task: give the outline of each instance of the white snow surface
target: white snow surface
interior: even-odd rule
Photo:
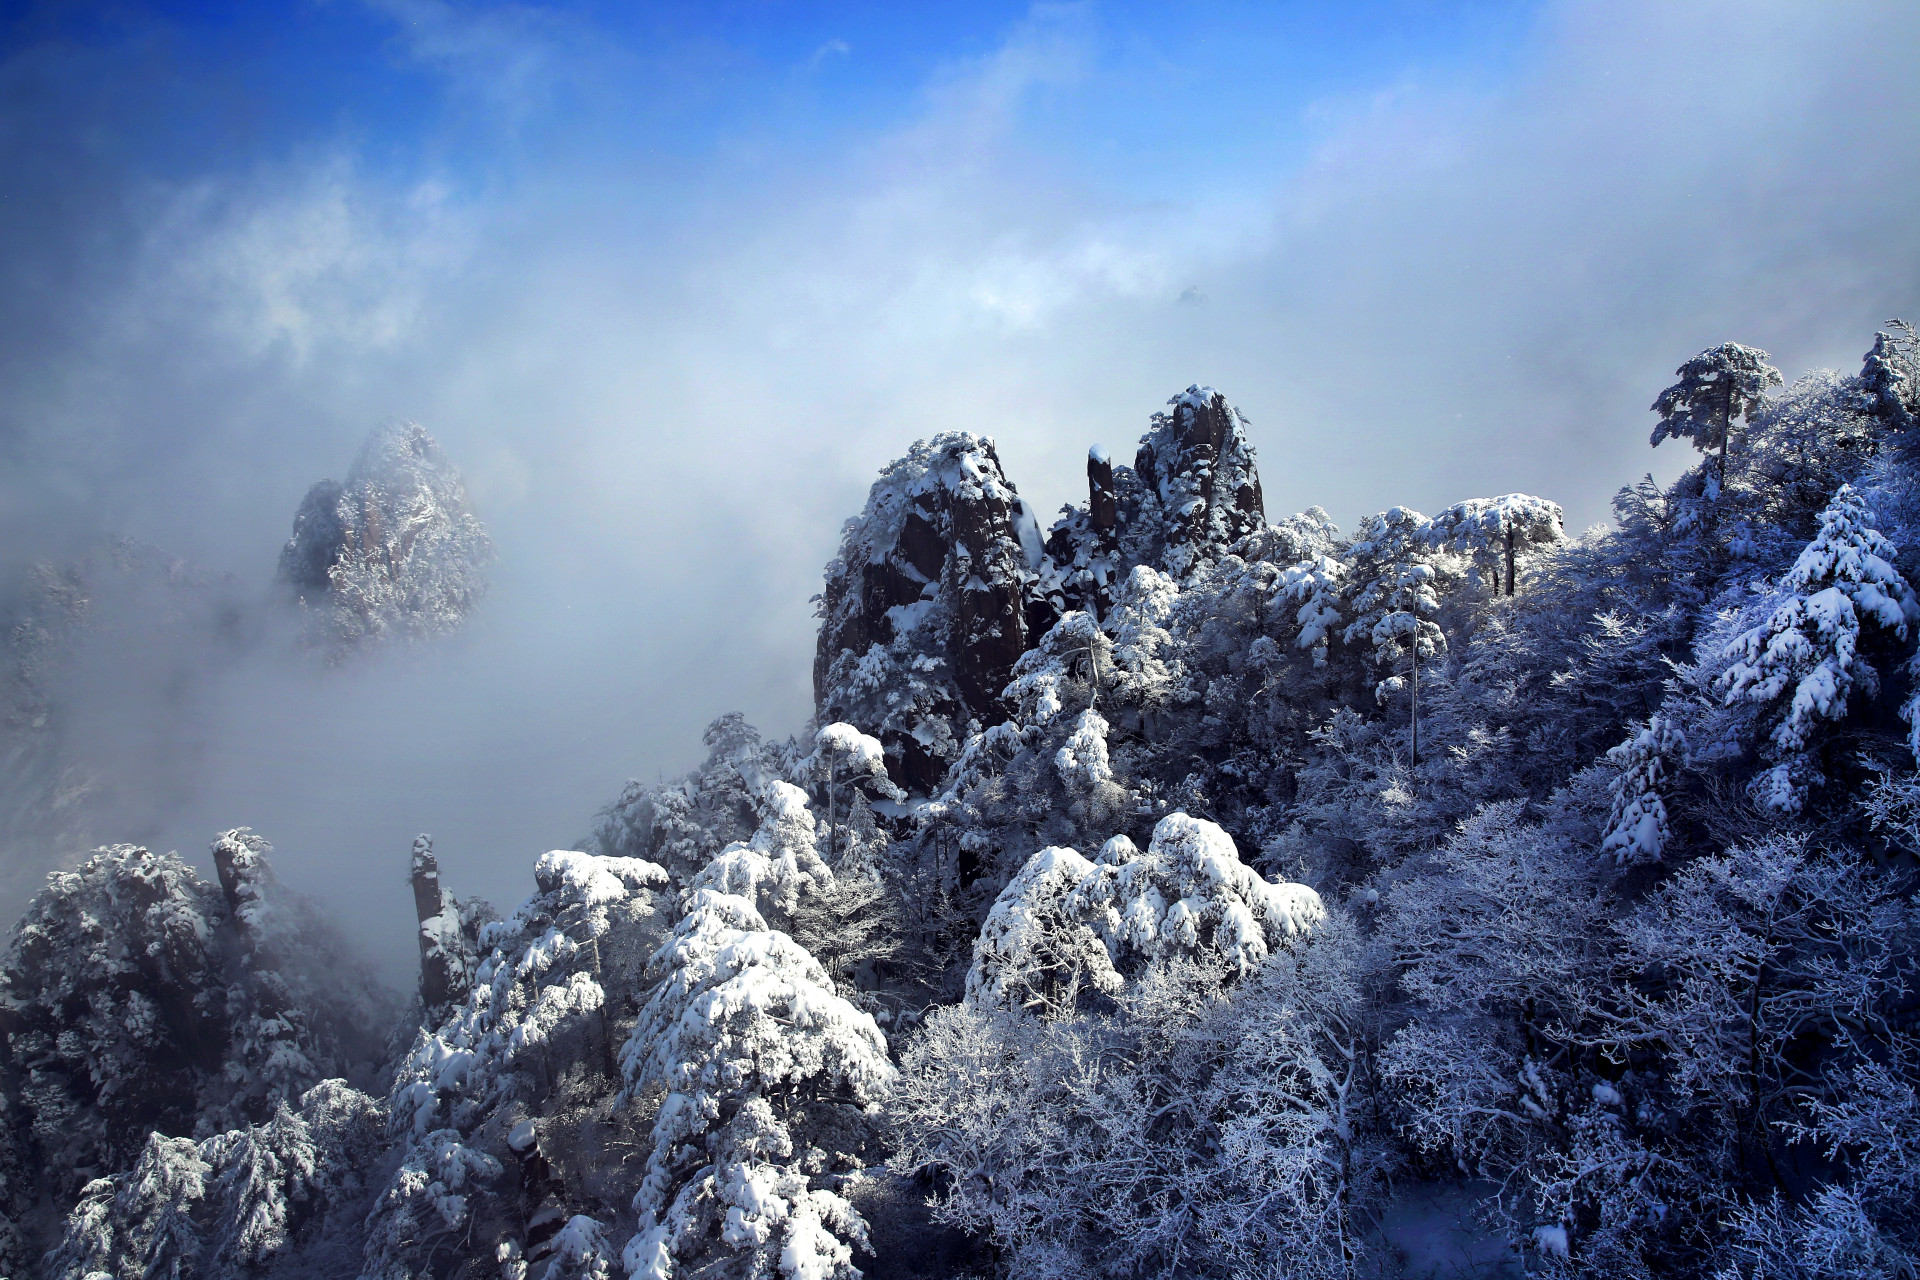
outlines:
[[[1109,840],[1095,863],[1069,848],[1051,847],[1036,853],[1001,893],[984,924],[967,981],[967,999],[970,1004],[1032,1007],[1072,969],[1080,982],[1110,993],[1120,988],[1122,970],[1178,954],[1212,954],[1230,960],[1243,976],[1258,968],[1274,947],[1301,941],[1327,914],[1318,893],[1304,884],[1270,882],[1241,862],[1231,837],[1215,823],[1174,812],[1157,823],[1149,849],[1142,854],[1122,835]],[[1101,954],[1089,951],[1090,939],[1100,942]]]

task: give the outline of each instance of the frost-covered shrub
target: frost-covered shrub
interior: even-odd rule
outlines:
[[[1258,968],[1272,949],[1304,938],[1325,916],[1319,896],[1305,885],[1272,883],[1241,863],[1231,838],[1215,824],[1175,812],[1157,823],[1149,849],[1142,854],[1125,835],[1110,839],[1094,863],[1070,849],[1052,848],[1037,853],[1001,894],[983,926],[966,986],[969,1005],[1034,1010],[1058,1017],[1074,1012],[1082,989],[1116,994],[1125,974],[1176,956],[1202,956],[1242,976]]]
[[[620,1056],[629,1093],[657,1092],[659,1099],[646,1175],[634,1200],[640,1228],[623,1253],[630,1275],[661,1280],[715,1250],[740,1254],[752,1275],[779,1271],[794,1280],[835,1280],[853,1275],[852,1250],[866,1242],[866,1224],[835,1188],[836,1176],[858,1171],[846,1155],[797,1144],[844,1106],[869,1107],[884,1094],[895,1074],[874,1019],[836,994],[828,974],[792,938],[769,929],[747,899],[704,888],[691,892],[680,924],[648,965],[656,985]]]
[[[1111,1014],[1045,1021],[974,1001],[937,1011],[904,1054],[901,1081],[888,1104],[899,1134],[896,1170],[936,1175],[935,1218],[984,1233],[1008,1253],[1012,1273],[1065,1275],[1344,1276],[1364,1250],[1364,1205],[1378,1193],[1383,1150],[1361,1131],[1358,1000],[1352,939],[1331,922],[1301,947],[1272,955],[1257,974],[1229,988],[1231,969],[1176,956],[1126,987]]]

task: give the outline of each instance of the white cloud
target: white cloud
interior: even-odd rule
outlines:
[[[1253,417],[1272,509],[1323,503],[1344,519],[1400,501],[1431,507],[1479,492],[1543,491],[1585,522],[1648,463],[1646,406],[1672,366],[1701,346],[1730,338],[1770,346],[1786,368],[1857,359],[1885,314],[1912,307],[1920,266],[1917,15],[1899,7],[1560,3],[1547,11],[1509,86],[1468,92],[1429,74],[1309,109],[1317,146],[1303,168],[1281,157],[1222,180],[1197,139],[1193,167],[1088,176],[1072,126],[1030,108],[1099,90],[1114,70],[1091,9],[1040,9],[992,52],[934,76],[912,114],[827,155],[763,141],[704,163],[658,160],[616,128],[583,121],[571,151],[512,151],[506,177],[470,192],[441,172],[373,173],[346,146],[152,197],[127,268],[98,294],[58,304],[116,317],[12,403],[40,417],[47,456],[91,477],[85,502],[218,566],[263,578],[305,484],[345,467],[360,434],[386,415],[423,420],[466,465],[504,553],[501,583],[482,624],[440,671],[349,698],[290,697],[312,742],[340,744],[320,776],[309,749],[236,761],[182,825],[254,821],[286,848],[305,843],[383,866],[423,824],[498,859],[491,893],[512,894],[528,851],[570,839],[624,773],[683,767],[706,717],[738,705],[780,732],[807,714],[816,575],[872,475],[916,437],[959,426],[995,435],[1020,487],[1045,505],[1078,496],[1087,443],[1127,453],[1152,410],[1191,380],[1219,384]],[[533,126],[558,86],[606,74],[593,38],[530,10],[386,0],[408,57],[441,68],[510,135]],[[322,777],[329,795],[380,794],[365,808],[282,795]]]

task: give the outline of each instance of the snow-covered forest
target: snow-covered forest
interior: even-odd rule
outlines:
[[[8,938],[0,984],[0,1274],[19,1280],[580,1278],[1662,1276],[1743,1280],[1920,1275],[1920,334],[1892,321],[1854,369],[1785,379],[1762,350],[1730,343],[1692,355],[1651,398],[1650,444],[1699,454],[1675,483],[1626,482],[1608,527],[1568,530],[1552,495],[1469,496],[1431,515],[1396,506],[1342,530],[1320,509],[1270,514],[1242,412],[1212,387],[1190,386],[1152,416],[1130,467],[1092,450],[1085,499],[1048,523],[1020,494],[987,436],[939,433],[884,468],[824,572],[811,723],[781,739],[725,714],[706,731],[707,758],[672,782],[635,782],[530,861],[531,895],[501,910],[461,893],[457,858],[426,835],[391,856],[419,920],[419,985],[388,993],[319,911],[275,878],[269,840],[242,826],[214,836],[211,884],[179,857],[117,842],[49,878]],[[490,546],[451,464],[419,427],[378,431],[344,484],[317,484],[298,511],[279,577],[321,662],[454,629],[481,594]],[[29,710],[58,636],[53,623],[15,635],[13,700]],[[45,706],[24,759],[59,775]],[[49,569],[47,618],[81,581]]]

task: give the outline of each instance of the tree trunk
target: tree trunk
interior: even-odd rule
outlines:
[[[1416,616],[1416,633],[1413,641],[1412,652],[1411,717],[1411,751],[1412,767],[1417,769],[1418,759],[1418,712],[1419,678],[1417,615]]]
[[[830,758],[829,765],[829,774],[827,782],[827,795],[829,824],[827,858],[829,864],[833,864],[837,830],[836,785],[837,775],[836,764]]]
[[[1516,552],[1514,531],[1510,526],[1505,532],[1505,569],[1506,575],[1505,594],[1511,598],[1515,593],[1515,570]]]
[[[1733,395],[1734,385],[1730,376],[1727,380],[1722,405],[1722,436],[1718,466],[1718,476],[1720,491],[1724,494],[1726,487],[1727,460],[1730,443]]]

